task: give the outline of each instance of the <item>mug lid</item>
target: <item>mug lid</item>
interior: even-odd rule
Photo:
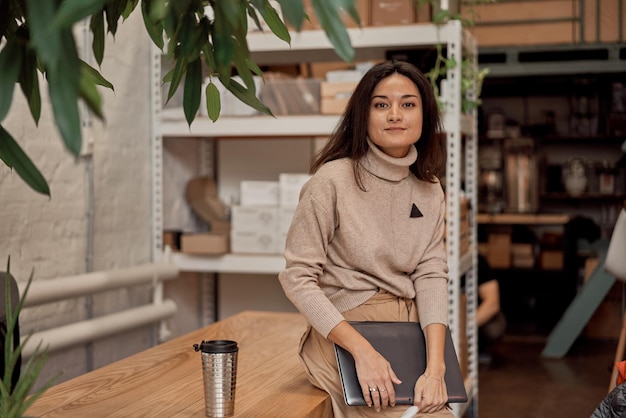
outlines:
[[[195,351],[201,351],[207,353],[230,353],[238,351],[238,346],[236,341],[228,340],[216,340],[204,341],[204,340],[199,344],[194,344]]]

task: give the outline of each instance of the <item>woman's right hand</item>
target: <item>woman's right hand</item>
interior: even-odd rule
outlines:
[[[376,411],[380,411],[381,407],[384,409],[388,406],[395,406],[395,395],[394,384],[400,384],[401,382],[391,367],[390,363],[368,343],[353,353],[355,360],[356,370],[366,404],[370,407],[373,405]]]
[[[401,382],[392,369],[390,363],[378,352],[373,348],[371,344],[346,321],[341,321],[328,335],[328,339],[349,351],[355,360],[356,370],[366,404],[370,407],[373,405],[377,411],[388,406],[395,406],[395,392],[393,384],[400,384]]]

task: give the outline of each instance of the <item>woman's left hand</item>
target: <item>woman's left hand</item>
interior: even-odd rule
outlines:
[[[437,411],[445,407],[448,400],[446,385],[443,376],[436,376],[425,373],[417,380],[414,391],[415,400],[414,404],[419,407],[419,412],[429,413]]]

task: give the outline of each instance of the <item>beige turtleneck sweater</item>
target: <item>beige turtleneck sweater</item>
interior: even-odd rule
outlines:
[[[325,163],[302,189],[299,203],[287,236],[285,255],[286,267],[279,275],[280,282],[287,296],[313,327],[324,337],[343,319],[342,312],[355,308],[373,296],[379,288],[403,298],[415,298],[422,327],[435,323],[447,324],[448,301],[447,288],[448,270],[443,238],[445,206],[444,194],[440,184],[420,181],[408,169],[418,156],[414,146],[405,158],[390,157],[370,142],[370,149],[360,162],[365,192],[359,188],[353,175],[352,160],[346,158]],[[424,216],[411,217],[413,203]]]

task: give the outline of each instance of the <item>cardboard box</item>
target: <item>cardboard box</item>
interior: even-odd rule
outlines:
[[[266,79],[261,92],[261,99],[272,111],[274,115],[289,115],[318,114],[320,111],[320,86],[321,80],[301,77],[287,77],[274,74],[266,73]]]
[[[619,2],[624,0],[589,0],[584,2],[583,18],[584,24],[584,33],[583,38],[585,43],[595,43],[599,42],[604,43],[622,42],[626,37],[626,26],[622,23],[626,21],[626,8],[622,3],[621,10],[621,17],[619,11],[620,11]]]
[[[321,103],[320,110],[322,114],[342,114],[357,84],[356,82],[322,82],[320,91],[321,97]]]
[[[571,0],[543,0],[539,8],[537,1],[527,0],[526,1],[500,2],[466,5],[461,7],[462,15],[475,21],[475,26],[471,31],[481,47],[489,46],[520,45],[575,44],[582,42],[617,42],[619,38],[617,0],[592,0],[584,2],[584,10],[579,10],[579,3]],[[583,35],[584,39],[580,39],[581,31],[580,24],[581,18],[583,23]],[[595,29],[601,21],[599,32]],[[600,16],[596,15],[599,9]]]
[[[172,251],[176,251],[180,249],[181,245],[181,241],[182,231],[178,230],[164,230],[162,238],[163,240],[163,247],[169,247]]]
[[[278,206],[279,198],[278,200],[279,190],[278,181],[250,181],[246,180],[240,182],[240,204],[243,206],[271,206],[273,207]]]
[[[488,248],[487,255],[487,261],[492,268],[511,268],[511,235],[507,233],[493,233],[488,235],[488,240],[487,244]]]
[[[181,252],[190,254],[209,255],[217,255],[227,253],[229,252],[229,238],[228,234],[200,233],[186,233],[181,236]]]
[[[309,16],[309,20],[305,20],[303,23],[302,30],[318,30],[322,29],[312,4],[310,0],[304,0],[303,3],[305,13]],[[354,0],[362,27],[368,26],[370,19],[370,13],[369,0]],[[341,10],[341,18],[346,28],[354,28],[359,26],[347,12]]]
[[[326,79],[326,74],[330,71],[335,71],[350,70],[354,69],[354,64],[341,61],[332,61],[328,62],[312,62],[308,65],[309,69],[309,77],[313,78]]]
[[[417,14],[415,9],[413,0],[372,0],[370,14],[370,26],[381,26],[404,25],[415,23],[417,22]]]
[[[540,265],[541,269],[546,270],[562,270],[564,265],[563,259],[563,251],[559,250],[551,250],[543,249],[540,254]]]

